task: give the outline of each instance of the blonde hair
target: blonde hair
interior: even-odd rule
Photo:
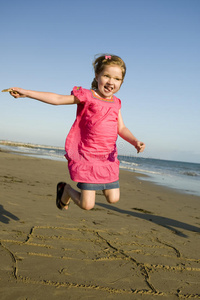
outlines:
[[[123,81],[125,76],[126,70],[126,66],[123,60],[118,56],[114,55],[105,54],[96,58],[93,64],[95,75],[97,75],[101,73],[105,67],[105,66],[112,65],[116,65],[120,67],[122,71],[122,83]],[[94,78],[91,85],[91,89],[96,89],[98,88],[98,84],[95,78]]]

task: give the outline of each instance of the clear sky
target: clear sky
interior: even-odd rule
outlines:
[[[126,125],[139,140],[146,142],[146,150],[140,157],[178,160],[194,162],[200,162],[200,5],[200,0],[103,0],[99,1],[89,0],[36,0],[32,1],[22,0],[1,1],[1,8],[0,29],[1,33],[0,60],[0,90],[16,85],[26,89],[55,92],[61,94],[69,94],[75,84],[88,89],[94,76],[92,66],[95,54],[108,53],[119,55],[123,58],[127,66],[127,73],[120,91],[116,95],[122,100],[122,115]],[[0,139],[41,144],[45,145],[64,146],[66,136],[75,118],[76,106],[53,106],[29,99],[16,100],[6,93],[0,93]],[[135,149],[119,138],[118,143],[119,153],[129,155],[136,155]]]

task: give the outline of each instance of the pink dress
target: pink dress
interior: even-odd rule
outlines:
[[[75,122],[74,122],[66,139],[65,148],[66,152],[65,156],[68,161],[68,166],[70,174],[72,180],[77,182],[92,183],[108,183],[116,181],[119,179],[119,162],[117,158],[117,153],[116,142],[118,135],[118,116],[121,105],[121,100],[114,96],[112,99],[105,99],[100,97],[94,90],[90,90],[79,87],[74,87],[72,93],[76,97],[78,98],[80,102],[77,106],[77,114]]]

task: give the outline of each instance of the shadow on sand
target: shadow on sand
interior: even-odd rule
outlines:
[[[147,221],[152,222],[158,225],[168,229],[174,233],[182,237],[187,237],[187,235],[186,235],[177,229],[183,229],[189,231],[196,232],[200,233],[200,228],[183,222],[178,221],[173,219],[160,216],[154,215],[150,212],[145,212],[145,213],[126,210],[121,209],[117,207],[106,204],[100,203],[96,203],[96,205],[100,206],[107,209],[123,214],[131,216],[137,218],[143,219]],[[142,211],[141,209],[133,208],[133,210],[137,210]]]
[[[0,222],[7,224],[9,224],[11,218],[12,219],[17,221],[20,219],[14,215],[6,210],[4,208],[1,204],[0,206]]]

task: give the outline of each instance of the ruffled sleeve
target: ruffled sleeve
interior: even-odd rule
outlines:
[[[79,87],[75,86],[71,92],[71,95],[73,95],[77,98],[78,98],[81,103],[82,103],[86,102],[87,98],[87,90],[81,87]]]

